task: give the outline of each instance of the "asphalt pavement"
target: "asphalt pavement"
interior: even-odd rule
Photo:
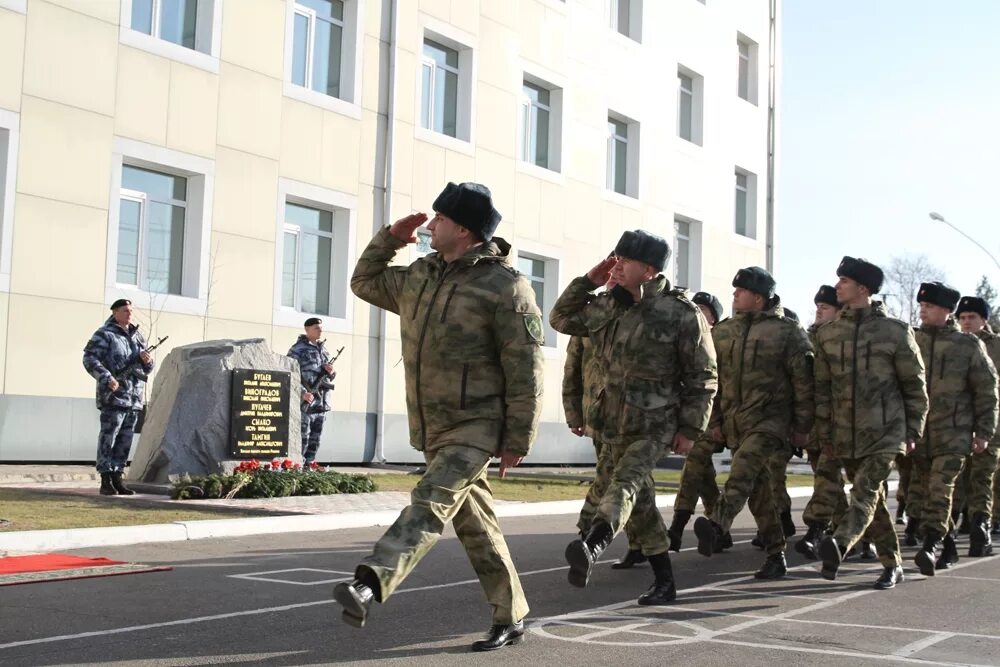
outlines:
[[[647,564],[628,571],[611,570],[608,563],[624,549],[622,538],[610,547],[587,590],[570,587],[562,552],[572,536],[575,517],[569,514],[505,518],[501,520],[531,605],[527,642],[490,654],[468,653],[468,646],[490,626],[489,610],[471,567],[450,529],[393,597],[374,608],[368,627],[360,630],[343,624],[330,595],[333,582],[346,578],[385,528],[372,527],[83,549],[72,553],[174,567],[168,572],[3,587],[0,591],[0,665],[199,665],[232,664],[304,665],[344,663],[430,665],[527,664],[586,665],[678,663],[688,665],[856,665],[861,664],[1000,665],[1000,558],[962,559],[956,568],[927,579],[912,566],[912,549],[906,549],[906,581],[890,592],[875,591],[871,586],[879,570],[878,562],[847,561],[837,582],[819,578],[818,565],[789,550],[790,576],[774,582],[757,582],[750,576],[763,560],[763,553],[749,545],[753,519],[744,511],[734,528],[735,548],[707,559],[697,554],[690,526],[682,553],[672,556],[680,597],[667,607],[638,607],[634,601],[653,579]],[[796,519],[805,500],[796,499]]]

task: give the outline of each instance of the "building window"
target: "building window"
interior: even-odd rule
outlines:
[[[680,138],[702,146],[703,104],[704,79],[700,75],[683,67],[678,67],[678,83],[677,133]]]
[[[555,347],[557,338],[556,333],[548,324],[549,314],[558,294],[557,278],[558,274],[558,261],[554,259],[518,252],[518,270],[529,282],[535,294],[536,303],[541,311],[545,333],[544,345],[548,347]]]
[[[292,78],[293,83],[333,97],[341,97],[341,89],[344,37],[344,3],[338,0],[297,0],[294,8],[293,31]]]
[[[458,137],[459,53],[455,50],[431,40],[424,40],[422,67],[422,98],[421,123],[424,128],[453,137]]]
[[[757,105],[757,72],[758,44],[742,35],[738,35],[737,41],[738,51],[738,97]]]
[[[641,42],[642,10],[642,0],[610,0],[609,7],[609,13],[610,27],[617,32],[637,42]]]
[[[281,305],[302,312],[324,315],[334,315],[331,308],[333,284],[332,273],[334,249],[334,212],[291,202],[286,202],[283,251]]]
[[[213,14],[213,3],[218,0],[131,0],[130,26],[132,30],[190,49],[207,53],[211,50]]]
[[[676,287],[689,287],[691,283],[690,276],[690,271],[691,227],[690,223],[679,219],[675,219],[675,261],[674,282]]]
[[[417,242],[415,244],[414,249],[419,256],[424,256],[433,252],[433,248],[431,246],[432,235],[430,231],[425,228],[421,228],[416,231]]]
[[[735,172],[735,233],[750,238],[756,238],[756,175],[738,168]]]
[[[608,114],[607,160],[607,186],[609,190],[632,197],[638,197],[638,123],[616,114]]]
[[[0,291],[8,291],[11,267],[13,228],[13,216],[18,139],[19,135],[19,115],[0,108]]]
[[[119,214],[117,264],[117,282],[122,285],[133,286],[152,293],[181,295],[182,290],[185,230],[187,215],[188,183],[185,177],[124,164],[122,168]]]
[[[552,171],[560,171],[562,89],[526,76],[522,85],[520,129],[521,133],[521,160]]]

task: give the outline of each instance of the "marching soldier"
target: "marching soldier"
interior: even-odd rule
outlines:
[[[951,314],[959,300],[959,292],[939,282],[922,283],[917,296],[922,324],[916,335],[926,370],[929,410],[926,429],[912,454],[913,468],[908,495],[908,506],[920,522],[924,535],[923,546],[914,559],[924,576],[933,576],[936,570],[950,567],[959,559],[952,529],[951,507],[955,481],[962,471],[967,455],[988,456],[985,451],[996,430],[998,414],[997,373],[982,341],[972,334],[960,332]]]
[[[134,495],[133,491],[124,484],[122,479],[132,443],[138,412],[143,408],[145,383],[155,364],[146,349],[146,342],[134,320],[132,304],[129,299],[118,299],[111,306],[112,314],[92,336],[85,347],[83,357],[84,368],[97,381],[96,394],[97,406],[100,411],[100,431],[97,450],[96,467],[101,477],[100,494],[105,495]]]
[[[775,280],[766,270],[756,266],[739,270],[733,280],[733,317],[721,322],[712,332],[718,356],[720,383],[720,409],[712,429],[734,449],[730,475],[713,513],[708,517],[699,517],[694,524],[699,554],[711,556],[730,529],[735,518],[749,499],[768,554],[764,564],[754,575],[759,579],[781,578],[786,572],[785,539],[773,494],[770,467],[771,458],[791,437],[795,446],[804,446],[814,418],[813,385],[813,354],[805,331],[795,322],[785,317],[775,292]],[[755,483],[760,484],[752,499]]]
[[[606,372],[604,390],[596,399],[601,421],[591,424],[611,452],[614,474],[587,535],[570,543],[566,550],[571,585],[586,587],[596,560],[633,515],[638,540],[655,573],[654,584],[637,601],[642,605],[666,604],[677,597],[667,547],[666,528],[654,502],[642,502],[641,488],[651,484],[651,470],[668,449],[685,454],[707,425],[712,398],[716,389],[715,355],[705,318],[680,290],[672,290],[662,271],[670,254],[666,240],[641,230],[625,232],[614,249],[617,256],[603,260],[585,276],[573,280],[554,305],[550,317],[552,327],[564,334],[588,337]],[[611,306],[611,295],[592,297],[592,292],[613,276],[618,286],[630,293],[635,304],[621,311]]]
[[[487,187],[476,183],[448,184],[432,205],[436,215],[429,223],[433,253],[407,266],[389,266],[405,244],[417,242],[415,231],[428,217],[422,213],[411,214],[378,232],[360,257],[350,284],[357,297],[400,316],[411,444],[423,453],[428,467],[411,494],[411,503],[356,568],[354,581],[336,585],[333,596],[344,607],[343,620],[358,627],[364,626],[372,601],[385,602],[440,537],[446,525],[451,521],[491,604],[493,619],[488,638],[471,646],[476,651],[494,650],[523,641],[527,602],[493,508],[492,493],[486,477],[489,460],[499,456],[501,477],[527,455],[536,435],[541,408],[543,327],[532,287],[510,264],[510,244],[493,234],[501,219]]]
[[[836,300],[843,306],[837,318],[816,330],[816,435],[821,446],[840,461],[852,482],[851,501],[833,535],[821,540],[819,547],[823,578],[834,579],[846,552],[867,532],[877,549],[884,570],[873,585],[880,590],[892,588],[904,578],[899,543],[886,505],[885,484],[897,454],[912,450],[923,431],[927,410],[924,368],[912,329],[904,322],[886,317],[885,305],[871,298],[880,291],[885,276],[880,268],[864,260],[845,256],[837,270]]]
[[[304,333],[300,334],[295,344],[289,349],[288,356],[298,360],[303,388],[301,418],[301,442],[303,461],[303,466],[307,467],[314,462],[318,450],[326,416],[331,409],[328,402],[328,394],[334,387],[332,381],[336,376],[330,356],[325,347],[325,342],[319,339],[323,332],[321,318],[311,317],[304,322]]]

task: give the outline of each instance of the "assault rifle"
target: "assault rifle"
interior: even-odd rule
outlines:
[[[313,385],[304,387],[305,392],[313,394],[314,400],[317,393],[322,390],[332,390],[335,386],[329,381],[329,377],[327,374],[323,373]],[[333,365],[341,355],[345,348],[343,345],[327,363]],[[325,340],[320,342],[325,344]],[[307,401],[303,401],[304,405]]]
[[[141,371],[142,362],[141,357],[137,354],[135,358],[124,366],[116,371],[112,371],[112,376],[121,386],[130,375],[134,375],[137,379],[144,380],[148,379],[147,375]],[[141,350],[149,353],[153,351],[167,340],[170,336],[165,336],[158,339],[156,343]],[[107,402],[115,393],[105,386],[105,393],[102,397],[103,402]],[[139,372],[136,372],[138,368]]]

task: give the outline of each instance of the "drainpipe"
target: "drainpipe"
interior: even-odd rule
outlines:
[[[777,26],[778,0],[770,0],[769,4],[768,93],[767,124],[767,182],[766,205],[766,267],[769,272],[774,273],[774,197],[776,130],[776,69],[777,47]]]

